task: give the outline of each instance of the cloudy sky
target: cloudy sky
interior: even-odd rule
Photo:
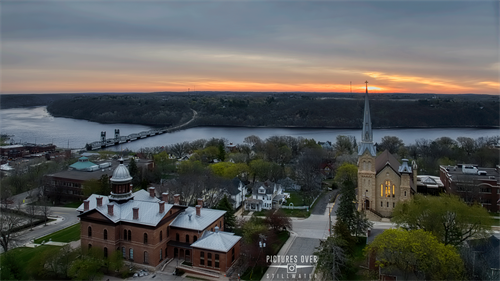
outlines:
[[[5,0],[0,4],[1,34],[1,93],[123,92],[187,91],[187,89],[205,91],[288,91],[349,92],[351,80],[353,92],[361,92],[367,79],[372,92],[459,93],[499,94],[499,3],[493,0],[463,1],[196,1],[13,1]]]

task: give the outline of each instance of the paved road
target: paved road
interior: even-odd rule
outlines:
[[[75,208],[57,207],[51,207],[51,216],[57,218],[56,221],[47,224],[46,226],[43,224],[34,227],[32,231],[26,230],[19,232],[16,237],[16,241],[9,248],[14,248],[22,246],[27,243],[31,240],[41,237],[65,228],[79,222],[78,213]]]

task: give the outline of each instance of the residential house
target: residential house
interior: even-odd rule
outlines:
[[[235,177],[231,182],[231,186],[228,186],[227,191],[229,200],[235,210],[242,206],[243,202],[245,201],[247,192],[247,188],[239,178]]]
[[[269,210],[276,207],[284,201],[284,197],[282,193],[282,188],[280,184],[275,183],[268,181],[264,182],[255,182],[252,187],[252,196],[246,200],[245,210],[254,211],[260,211],[263,209]]]

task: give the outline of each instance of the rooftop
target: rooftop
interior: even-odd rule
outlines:
[[[218,210],[213,209],[201,208],[200,212],[200,216],[196,216],[196,209],[193,207],[188,207],[173,220],[170,226],[189,229],[201,231],[205,229],[215,221],[226,213],[226,211]]]
[[[462,165],[465,164],[460,164],[456,166],[440,166],[441,170],[446,172],[450,178],[454,181],[460,182],[470,180],[491,181],[495,181],[498,185],[500,182],[500,178],[499,169],[495,168],[484,168],[475,166],[479,172],[485,172],[481,174],[465,173],[462,170]]]
[[[167,213],[171,210],[174,205],[165,203],[164,210],[161,214],[159,211],[159,199],[155,197],[150,197],[148,192],[144,190],[140,190],[132,194],[134,195],[134,200],[130,200],[124,203],[120,204],[109,200],[108,196],[93,194],[88,198],[89,202],[89,210],[84,212],[84,204],[82,203],[76,210],[84,214],[95,210],[115,223],[120,222],[128,222],[152,226],[156,226]],[[133,208],[139,208],[139,219],[133,219]],[[113,215],[108,214],[108,204],[113,204]],[[102,197],[102,205],[97,207],[97,197]]]
[[[220,231],[216,230],[215,232],[209,231],[205,231],[200,239],[191,245],[191,247],[224,252],[228,252],[242,237],[235,235],[232,233]]]

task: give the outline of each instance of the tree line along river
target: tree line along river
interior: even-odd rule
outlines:
[[[0,110],[0,126],[2,134],[12,135],[13,141],[17,143],[30,143],[45,144],[52,143],[59,147],[66,148],[83,148],[86,144],[99,140],[101,131],[106,131],[108,139],[114,137],[114,130],[119,129],[122,136],[149,130],[153,128],[147,126],[127,124],[103,124],[81,120],[51,116],[44,107],[18,108]],[[332,129],[310,128],[258,128],[236,127],[196,127],[134,141],[109,148],[111,150],[122,150],[127,149],[136,151],[144,147],[151,147],[164,146],[185,141],[191,141],[199,139],[224,138],[235,144],[243,143],[244,138],[251,135],[255,135],[263,139],[273,136],[283,136],[302,137],[319,141],[329,141],[334,142],[338,135],[352,135],[360,142],[361,129]],[[415,140],[423,138],[432,140],[444,136],[454,139],[461,136],[474,138],[500,136],[500,129],[450,128],[416,128],[414,129],[374,129],[374,141],[379,142],[383,136],[396,136],[404,141],[406,145],[415,143]]]

